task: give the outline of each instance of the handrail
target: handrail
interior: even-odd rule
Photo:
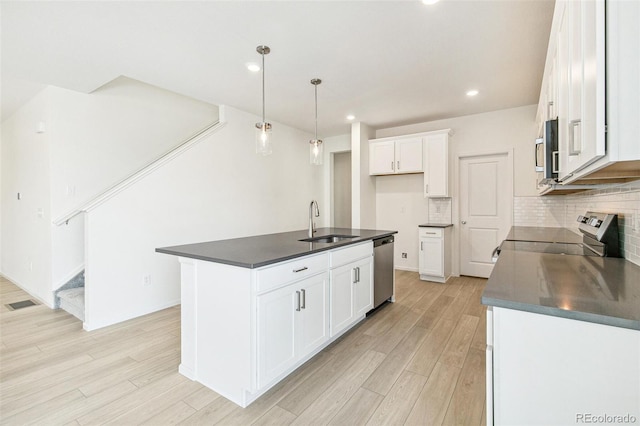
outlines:
[[[89,201],[80,206],[55,219],[52,223],[57,226],[67,224],[69,220],[81,213],[89,211],[100,205],[134,183],[138,181],[172,159],[190,148],[207,136],[227,125],[225,121],[218,120],[198,132],[176,147],[167,152],[151,163],[128,176],[119,182],[103,191]]]

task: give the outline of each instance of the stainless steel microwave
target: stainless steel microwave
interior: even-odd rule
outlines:
[[[536,139],[535,148],[535,168],[536,172],[541,172],[541,179],[539,179],[538,184],[555,183],[558,177],[559,167],[558,128],[558,119],[545,121],[544,137]]]

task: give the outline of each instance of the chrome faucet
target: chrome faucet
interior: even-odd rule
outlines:
[[[320,215],[319,209],[318,206],[317,201],[313,200],[312,200],[309,207],[309,222],[308,237],[311,238],[313,237],[313,233],[316,232],[315,227],[315,225],[313,221],[313,215],[314,205],[315,207],[315,217],[319,217]]]

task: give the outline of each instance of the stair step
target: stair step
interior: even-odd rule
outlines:
[[[85,306],[84,295],[85,287],[77,287],[60,291],[56,294],[60,299],[60,308],[75,316],[82,321],[84,321]]]

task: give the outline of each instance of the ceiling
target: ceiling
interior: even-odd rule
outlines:
[[[111,1],[47,2],[1,1],[1,93],[3,121],[47,84],[87,93],[122,75],[208,102],[227,105],[261,115],[261,74],[247,71],[246,62],[261,62],[255,46],[266,44],[272,51],[265,57],[266,119],[314,132],[314,96],[311,78],[322,78],[318,91],[318,125],[320,138],[349,132],[348,114],[377,129],[537,103],[553,12],[554,0],[444,0],[430,7],[418,1],[235,1],[209,1],[115,2]],[[473,99],[464,94],[472,88],[480,91]]]

